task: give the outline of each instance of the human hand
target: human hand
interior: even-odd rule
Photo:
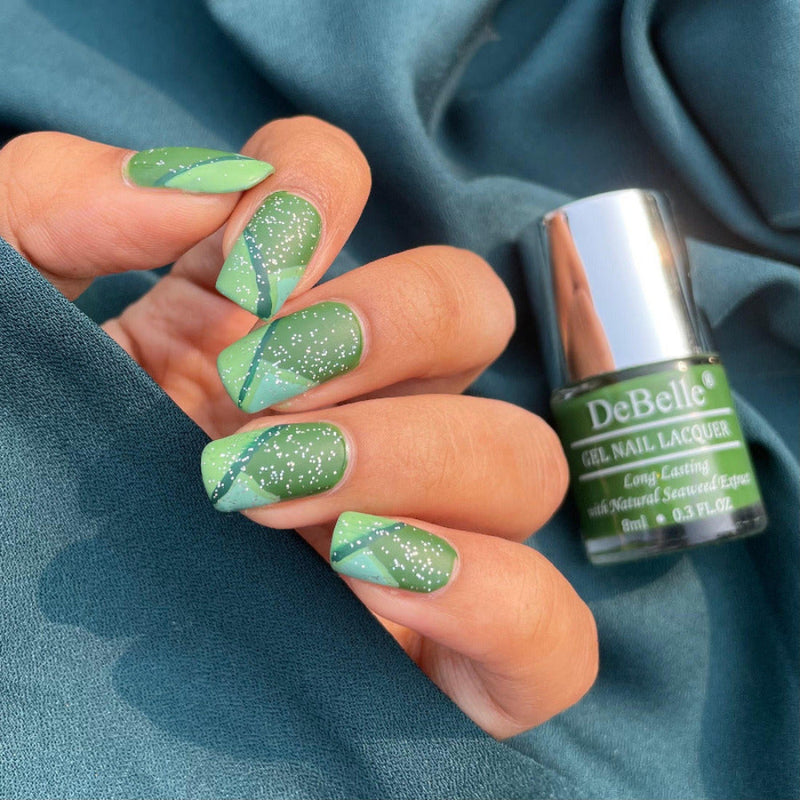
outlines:
[[[521,542],[548,519],[562,499],[568,474],[556,435],[537,416],[502,402],[459,395],[502,351],[514,328],[513,304],[501,282],[479,256],[450,247],[426,247],[390,256],[315,287],[358,220],[370,188],[369,168],[349,136],[317,119],[298,118],[265,125],[242,150],[275,166],[273,177],[258,162],[181,174],[192,188],[218,191],[256,184],[243,193],[212,194],[138,186],[124,176],[131,152],[56,133],[28,134],[0,149],[0,233],[69,297],[76,297],[96,275],[176,262],[168,276],[104,328],[214,440],[203,454],[205,486],[217,508],[242,511],[258,524],[297,529],[325,558],[332,551],[333,566],[424,672],[480,726],[500,739],[541,723],[578,700],[592,684],[597,668],[597,641],[592,615],[555,567]],[[226,294],[261,314],[279,317],[250,334],[256,317],[214,289],[218,279]],[[134,160],[131,176],[152,183],[154,173],[139,166]]]

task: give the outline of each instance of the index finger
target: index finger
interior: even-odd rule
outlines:
[[[264,319],[272,317],[291,294],[301,292],[315,283],[330,265],[352,231],[365,205],[371,182],[367,162],[354,140],[342,130],[313,117],[299,117],[272,122],[260,129],[245,145],[243,152],[248,155],[268,154],[276,172],[267,186],[254,188],[245,195],[231,216],[223,238],[223,249],[227,256],[216,284],[217,290],[243,308]]]

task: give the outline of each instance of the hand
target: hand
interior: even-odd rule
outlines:
[[[514,328],[513,304],[501,281],[480,257],[452,247],[425,247],[384,258],[315,287],[354,227],[368,196],[371,175],[363,156],[347,134],[313,118],[273,121],[256,133],[242,150],[255,161],[190,153],[141,155],[63,134],[38,132],[11,141],[0,153],[0,233],[69,297],[76,297],[96,275],[176,262],[168,276],[104,328],[213,439],[203,454],[204,479],[211,499],[220,510],[241,510],[255,522],[279,528],[296,528],[334,567],[425,673],[478,724],[495,737],[507,737],[540,723],[577,701],[593,682],[597,667],[597,637],[592,614],[553,565],[521,542],[548,519],[562,500],[568,476],[557,436],[540,418],[509,404],[459,395],[503,350]]]

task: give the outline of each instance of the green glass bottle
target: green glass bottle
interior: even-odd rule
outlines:
[[[677,232],[667,198],[655,192],[629,189],[582,199],[546,214],[542,225],[549,269],[540,310],[545,345],[560,377],[550,403],[570,468],[572,495],[578,508],[585,549],[593,564],[616,563],[761,532],[768,522],[724,370],[693,299],[685,245]]]

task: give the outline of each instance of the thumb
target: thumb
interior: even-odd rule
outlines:
[[[45,132],[22,135],[8,142],[0,151],[0,236],[19,251],[69,297],[78,296],[96,276],[121,271],[156,268],[168,263],[223,225],[239,198],[238,193],[264,180],[273,170],[270,164],[233,153],[187,147],[165,148],[137,153],[61,133]]]

